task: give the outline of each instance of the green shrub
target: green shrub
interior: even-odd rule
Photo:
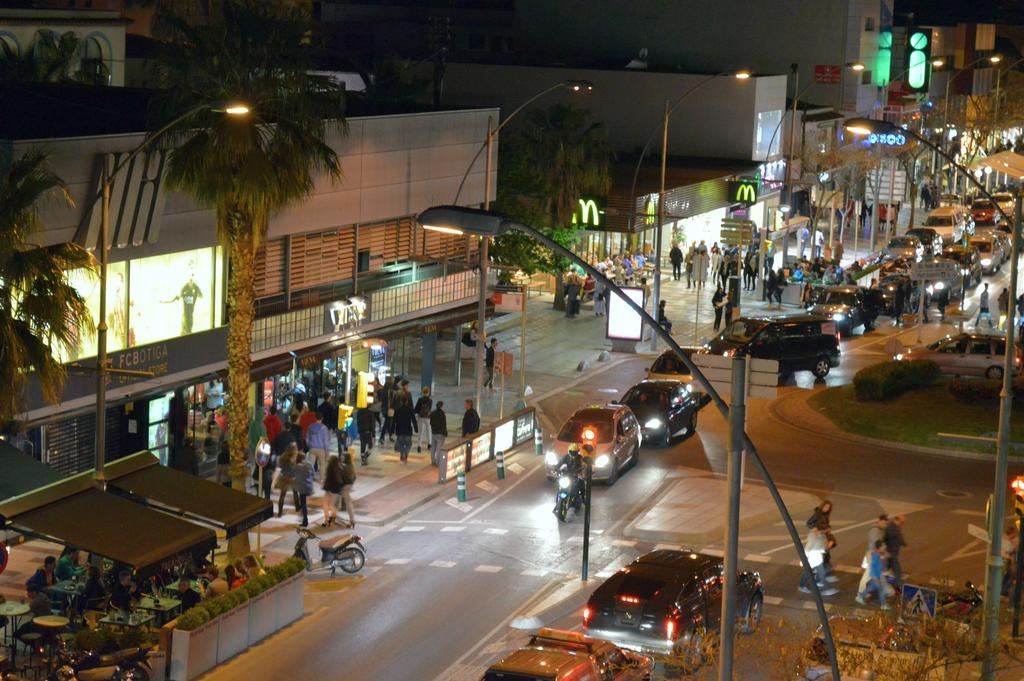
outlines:
[[[175,628],[184,631],[194,631],[210,621],[211,615],[209,611],[205,606],[207,604],[200,604],[189,609],[177,618]]]
[[[306,561],[304,559],[293,556],[286,559],[281,565],[285,567],[286,571],[286,578],[305,571],[307,567]]]
[[[988,379],[984,380],[956,378],[949,382],[947,389],[952,396],[959,401],[967,403],[998,399],[1002,388],[1002,379]],[[1014,398],[1024,398],[1024,378],[1019,377],[1014,379],[1011,388]]]
[[[250,599],[264,592],[273,585],[268,575],[261,575],[252,577],[242,586],[242,590],[247,594]]]
[[[882,401],[899,395],[909,390],[926,387],[935,381],[939,374],[939,368],[935,362],[924,360],[913,360],[911,361],[893,361],[877,364],[858,371],[853,380],[855,394],[858,399],[864,401]]]
[[[153,643],[153,640],[149,633],[141,628],[129,628],[117,635],[117,646],[119,649],[147,647]]]
[[[84,652],[104,653],[117,648],[114,632],[107,628],[102,627],[95,629],[84,628],[76,632],[73,644],[75,651]]]

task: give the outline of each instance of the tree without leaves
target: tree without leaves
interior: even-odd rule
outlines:
[[[46,156],[40,152],[31,152],[12,162],[0,180],[0,384],[5,387],[0,393],[0,423],[12,419],[22,410],[22,398],[30,370],[35,372],[45,399],[52,404],[59,400],[65,380],[65,370],[57,355],[73,353],[82,336],[93,331],[93,322],[83,298],[67,281],[66,274],[70,269],[93,268],[93,260],[89,253],[75,244],[59,244],[52,246],[38,246],[30,240],[39,226],[37,207],[46,198],[55,195],[71,205],[71,200],[63,181],[48,170]]]
[[[326,141],[328,128],[345,129],[343,91],[328,79],[308,74],[314,63],[309,49],[310,21],[307,11],[262,0],[225,0],[220,14],[200,27],[171,16],[162,18],[168,38],[158,53],[157,69],[165,90],[155,106],[154,127],[198,107],[224,101],[244,101],[252,111],[246,116],[230,116],[205,109],[181,122],[163,142],[171,149],[167,174],[167,185],[192,195],[202,204],[216,208],[218,237],[229,255],[230,271],[228,286],[228,425],[231,457],[230,474],[234,488],[245,490],[247,460],[248,406],[254,309],[255,258],[272,214],[311,195],[318,173],[339,181],[342,172],[337,154]],[[233,555],[249,551],[246,533],[240,534],[229,549]]]

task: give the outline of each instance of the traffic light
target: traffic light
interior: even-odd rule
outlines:
[[[1014,495],[1015,513],[1020,517],[1024,517],[1024,476],[1018,476],[1012,481],[1011,485]]]
[[[914,91],[928,91],[930,82],[931,62],[931,30],[926,28],[912,28],[907,31],[906,55],[907,69],[907,89]]]
[[[589,445],[592,449],[596,439],[596,432],[594,428],[590,426],[585,426],[581,432],[581,444],[585,447]]]
[[[367,408],[374,400],[374,389],[372,383],[373,373],[359,371],[357,379],[356,402],[356,408]]]

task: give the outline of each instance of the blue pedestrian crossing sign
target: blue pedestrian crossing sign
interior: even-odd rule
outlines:
[[[904,584],[902,590],[902,597],[901,612],[904,617],[910,617],[919,618],[923,617],[934,618],[936,613],[937,594],[936,590],[910,584]]]

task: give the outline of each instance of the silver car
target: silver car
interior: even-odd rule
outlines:
[[[918,348],[904,348],[893,356],[897,361],[926,360],[934,361],[939,367],[941,373],[956,376],[983,376],[990,379],[998,379],[1002,377],[1005,348],[1005,340],[1003,336],[975,333],[948,335],[932,344]],[[1015,373],[1021,373],[1021,358],[1019,349],[1015,361],[1016,366]]]
[[[920,240],[914,236],[898,236],[890,239],[884,250],[887,256],[895,260],[905,260],[913,262],[920,259],[924,253],[924,247]]]
[[[985,235],[975,235],[969,239],[969,244],[978,251],[982,267],[985,274],[995,274],[1000,268],[1005,259],[1002,243],[993,237]]]
[[[588,440],[592,441],[594,446],[593,479],[612,485],[624,469],[637,463],[642,439],[641,429],[633,412],[627,406],[616,404],[579,408],[562,426],[553,445],[545,454],[546,476],[552,479],[556,478],[561,461],[572,444],[582,445]]]

